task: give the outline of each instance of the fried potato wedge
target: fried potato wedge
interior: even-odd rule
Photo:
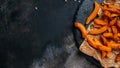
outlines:
[[[98,24],[93,23],[93,25],[92,23],[93,27],[97,28],[101,28],[102,26]]]
[[[87,36],[87,32],[86,28],[83,26],[84,25],[78,22],[76,22],[75,21],[74,26],[80,30],[82,34],[82,38],[85,38]]]
[[[106,38],[113,38],[113,33],[103,33],[103,36]]]
[[[95,34],[93,35],[97,34],[100,34],[106,31],[107,30],[107,26],[104,26],[98,29],[92,30],[91,30],[87,33],[90,34]]]
[[[95,1],[94,3],[95,7],[93,11],[87,19],[86,22],[86,24],[89,24],[90,22],[91,21],[96,17],[100,7],[99,3],[98,3]]]
[[[94,23],[101,25],[108,25],[108,23],[102,20],[98,19],[94,19]]]

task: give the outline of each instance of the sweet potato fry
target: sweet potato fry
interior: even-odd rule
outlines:
[[[117,36],[120,37],[120,33],[118,33]]]
[[[108,47],[111,47],[113,49],[120,49],[120,44],[113,41],[111,41],[107,43]]]
[[[116,62],[120,62],[120,53],[116,56],[115,61]]]
[[[104,20],[108,25],[108,17],[106,16],[104,16]]]
[[[110,18],[111,18],[111,13],[108,11],[104,11],[104,15]]]
[[[102,26],[98,24],[93,23],[93,25],[92,23],[93,27],[97,28],[101,28]]]
[[[106,57],[107,53],[108,52],[102,51],[102,55],[101,58],[104,59]]]
[[[120,29],[120,20],[117,20],[117,25]]]
[[[113,33],[103,33],[103,36],[106,38],[113,38]]]
[[[120,10],[120,7],[118,6],[114,6],[116,5],[109,4],[108,7],[118,9],[116,10]]]
[[[111,52],[107,52],[107,54],[106,54],[109,59],[111,56]]]
[[[104,45],[107,46],[108,41],[107,40],[104,36],[101,35],[101,38]]]
[[[74,26],[80,30],[82,34],[82,38],[85,38],[87,35],[87,31],[85,27],[80,23],[79,22],[75,22],[74,25]]]
[[[99,46],[98,49],[102,51],[112,52],[111,51],[113,50],[109,47],[105,46]]]
[[[116,17],[120,15],[118,14],[112,13],[111,16],[112,17]]]
[[[98,29],[91,30],[87,33],[90,34],[100,34],[106,31],[107,30],[107,26],[104,26]]]
[[[102,20],[98,19],[94,19],[94,23],[101,25],[108,25],[108,23]]]
[[[95,7],[93,11],[87,19],[86,22],[86,24],[89,24],[90,22],[91,21],[96,17],[100,7],[100,6],[95,0],[94,5],[95,3]]]
[[[112,20],[111,20],[109,24],[110,26],[114,25],[117,21],[117,17],[115,18]]]
[[[109,47],[101,45],[103,44],[98,40],[96,39],[98,38],[94,38],[94,41],[93,38],[89,36],[88,38],[87,36],[87,40],[88,42],[92,47],[97,49],[101,51],[105,51],[110,52],[112,49]]]
[[[117,28],[116,26],[112,26],[112,31],[115,35],[116,34],[118,33]]]
[[[115,13],[120,14],[120,11],[115,8],[111,8],[110,7],[106,8],[101,8],[105,11],[109,11],[111,13]]]
[[[117,32],[116,34],[114,34],[113,38],[116,42],[120,40],[119,39]]]
[[[98,48],[98,46],[94,44],[95,42],[92,37],[88,36],[87,39],[88,43],[94,48]]]
[[[111,27],[109,27],[107,28],[108,32],[108,33],[112,33],[112,31]]]

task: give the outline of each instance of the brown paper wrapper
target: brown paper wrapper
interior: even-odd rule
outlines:
[[[84,40],[79,49],[80,49],[80,51],[90,56],[91,56],[100,62],[101,65],[105,68],[113,67],[118,68],[120,68],[120,62],[115,62],[115,58],[118,53],[119,52],[115,51],[111,52],[111,56],[109,58],[101,59],[101,52],[100,51],[95,49],[90,46],[86,40]]]

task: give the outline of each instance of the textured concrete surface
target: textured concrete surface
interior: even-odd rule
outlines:
[[[85,4],[91,11],[92,6],[87,6],[92,4],[94,0],[81,0],[81,3],[76,2],[72,0],[68,0],[67,4],[62,0],[0,0],[0,68],[94,68],[98,67],[94,64],[86,60],[86,55],[82,54],[78,49],[81,40],[79,32],[77,33],[74,32],[73,21],[75,21],[75,20],[84,22],[85,20],[84,16],[88,16],[88,11],[81,11],[82,8],[86,10],[85,8]],[[78,13],[76,13],[78,9],[79,4],[83,7],[79,7],[80,8]],[[85,15],[82,16],[83,12]],[[78,14],[77,17],[75,15]]]

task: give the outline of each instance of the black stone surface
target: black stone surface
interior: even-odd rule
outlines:
[[[77,45],[75,40],[74,37],[73,28],[74,30],[73,23],[77,9],[80,3],[70,0],[66,3],[65,4],[64,0],[0,0],[0,68],[96,68],[96,66],[85,59],[85,55],[80,52],[79,51],[76,45]],[[86,0],[81,0],[84,1],[88,1]]]

